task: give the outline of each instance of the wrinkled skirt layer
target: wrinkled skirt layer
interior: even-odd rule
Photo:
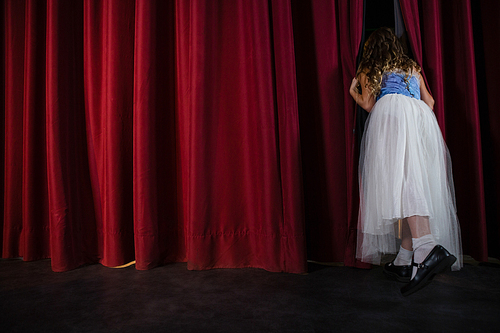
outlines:
[[[431,231],[437,242],[458,258],[452,269],[456,270],[462,268],[462,255],[460,229],[457,217],[450,155],[433,112],[423,101],[400,95],[393,94],[384,96],[375,104],[367,120],[361,146],[359,167],[360,205],[358,231],[357,258],[365,262],[380,264],[382,254],[398,253],[398,220],[415,215],[428,217]]]

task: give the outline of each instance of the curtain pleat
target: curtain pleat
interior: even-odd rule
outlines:
[[[136,0],[134,75],[133,162],[133,182],[135,257],[137,269],[148,269],[166,262],[185,261],[184,236],[182,224],[178,221],[177,188],[176,134],[175,123],[175,97],[174,20],[173,1],[146,1]]]
[[[281,240],[281,260],[284,264],[283,271],[302,272],[306,270],[305,234],[303,196],[303,189],[301,177],[301,151],[297,94],[296,71],[291,5],[289,1],[283,0],[273,0],[271,4],[272,16],[272,33],[275,80],[276,106],[277,110],[279,162],[282,202],[283,225],[280,231],[282,235]]]
[[[23,225],[22,196],[23,172],[23,105],[24,75],[20,75],[24,70],[25,5],[22,1],[7,1],[5,5],[5,102],[4,117],[5,121],[4,176],[4,184],[3,193],[4,197],[3,206],[2,253],[5,258],[22,256],[23,241],[21,236]]]
[[[477,20],[473,26],[475,35],[475,46],[479,49],[476,64],[480,68],[477,74],[478,82],[478,94],[481,123],[482,145],[482,154],[484,166],[485,192],[485,198],[487,217],[488,255],[496,258],[500,258],[500,197],[497,192],[500,187],[500,177],[498,173],[500,166],[500,130],[500,114],[497,109],[500,104],[500,95],[495,83],[500,74],[500,67],[496,65],[497,56],[500,52],[500,45],[497,40],[500,35],[500,2],[493,0],[483,0],[471,3],[474,7]]]
[[[83,13],[81,9],[84,1],[67,1],[59,0],[47,2],[46,55],[46,148],[49,216],[50,224],[50,250],[54,271],[62,271],[77,267],[87,262],[84,254],[92,247],[92,235],[95,231],[94,213],[91,192],[86,152],[84,95],[83,90]]]
[[[86,8],[84,42],[88,48],[86,56],[86,73],[89,77],[85,81],[86,97],[93,99],[86,104],[86,112],[90,125],[89,143],[92,147],[90,159],[96,164],[90,168],[96,172],[92,178],[92,186],[99,199],[100,213],[98,217],[101,240],[102,263],[107,266],[117,266],[134,259],[133,183],[132,179],[133,169],[132,161],[133,157],[133,103],[135,2],[130,0],[107,0],[102,2],[96,1],[86,1]]]
[[[22,169],[22,246],[21,255],[27,260],[32,260],[50,257],[50,230],[49,221],[47,171],[45,118],[46,88],[45,46],[46,26],[46,1],[26,1],[25,15],[24,78],[22,149],[23,154]]]
[[[347,89],[343,89],[344,95],[345,134],[346,156],[346,175],[347,185],[346,189],[347,201],[347,212],[348,230],[346,240],[344,259],[345,265],[363,268],[367,268],[368,264],[362,263],[356,259],[359,195],[357,178],[358,169],[358,158],[359,154],[356,143],[356,135],[355,131],[356,125],[355,114],[355,104],[350,97]],[[339,15],[340,54],[342,69],[342,87],[348,87],[356,73],[356,61],[361,41],[363,25],[363,1],[338,1]]]

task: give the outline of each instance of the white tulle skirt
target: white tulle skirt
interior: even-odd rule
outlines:
[[[462,267],[462,254],[460,229],[456,213],[455,197],[450,156],[433,112],[423,101],[401,95],[391,94],[383,97],[375,104],[367,120],[361,146],[359,167],[360,205],[358,228],[357,257],[362,261],[379,265],[384,254],[396,253],[399,249],[400,220],[414,215],[428,217],[431,231],[438,244],[442,245],[451,253],[458,258],[452,269],[457,270]]]

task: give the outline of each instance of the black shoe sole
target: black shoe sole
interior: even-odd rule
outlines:
[[[412,288],[405,291],[406,292],[402,292],[403,297],[404,296],[408,296],[414,293],[428,285],[436,275],[450,268],[454,263],[457,260],[455,256],[451,255],[444,259],[431,271],[425,276],[423,280]]]
[[[384,269],[383,271],[387,278],[391,280],[395,280],[399,282],[407,283],[410,282],[410,277],[402,277],[396,273],[390,272]]]

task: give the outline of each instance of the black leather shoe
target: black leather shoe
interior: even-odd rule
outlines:
[[[398,281],[407,283],[410,281],[412,272],[412,266],[410,265],[400,266],[394,265],[394,261],[389,263],[385,264],[383,272],[389,279],[393,279]]]
[[[456,257],[449,253],[445,248],[440,245],[436,245],[421,264],[413,263],[412,265],[417,267],[417,272],[413,279],[401,289],[402,296],[407,296],[421,289],[431,282],[435,275],[450,268],[456,260]]]

